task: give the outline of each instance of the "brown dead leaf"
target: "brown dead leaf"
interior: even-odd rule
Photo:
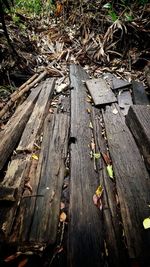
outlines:
[[[60,222],[65,222],[67,217],[66,213],[64,212],[63,211],[60,215]]]
[[[104,161],[106,165],[111,165],[111,160],[108,154],[107,152],[107,154],[102,152],[103,153],[101,153]]]

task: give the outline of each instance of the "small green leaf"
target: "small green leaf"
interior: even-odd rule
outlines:
[[[114,179],[113,172],[112,165],[108,165],[107,167],[107,171],[110,178]]]
[[[109,11],[109,14],[113,22],[115,22],[118,18],[117,14],[113,11],[111,11],[113,10]]]
[[[109,9],[113,8],[112,7],[111,3],[106,3],[107,4],[103,5],[103,8]]]
[[[145,229],[146,229],[150,228],[150,216],[149,218],[145,218],[143,222],[143,225]]]
[[[95,159],[99,159],[101,155],[99,154],[101,153],[93,153],[93,155]]]

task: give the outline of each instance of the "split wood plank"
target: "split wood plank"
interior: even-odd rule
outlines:
[[[17,157],[13,159],[10,164],[7,171],[3,181],[1,184],[1,186],[0,190],[6,190],[10,191],[9,198],[7,197],[9,196],[3,196],[3,200],[12,202],[10,206],[6,205],[1,206],[0,211],[0,217],[1,219],[0,224],[0,228],[3,233],[4,233],[6,240],[12,231],[12,227],[14,222],[20,200],[23,192],[25,180],[28,178],[29,167],[30,165],[30,155],[25,155],[21,154],[15,156]]]
[[[28,192],[24,194],[21,203],[15,228],[10,240],[24,242],[33,243],[38,245],[43,244],[55,243],[56,239],[58,220],[59,222],[60,201],[63,182],[65,174],[65,162],[67,155],[68,136],[69,124],[69,116],[65,114],[54,114],[48,116],[46,120],[44,128],[43,141],[41,148],[41,151],[37,167],[33,163],[32,169],[32,173],[30,173],[30,180],[29,182],[32,188],[32,194]]]
[[[133,100],[134,104],[139,105],[149,105],[150,103],[145,91],[145,89],[142,83],[142,82],[133,81],[132,84],[133,91],[132,89]]]
[[[97,170],[99,174],[99,178],[100,184],[104,190],[102,199],[103,211],[103,216],[105,229],[104,234],[105,244],[108,251],[107,259],[110,267],[114,267],[127,266],[128,259],[126,250],[122,234],[123,230],[121,227],[122,223],[121,222],[120,213],[117,201],[117,195],[115,182],[110,179],[106,169],[106,165],[101,156],[97,161],[96,159]],[[102,116],[99,110],[93,107],[92,113],[94,133],[94,137],[96,146],[96,153],[101,153],[107,155],[107,157],[110,157],[108,153],[106,142],[103,135],[102,136],[103,129],[101,125],[102,123]]]
[[[109,73],[105,73],[103,76],[106,81],[107,81],[111,88],[113,90],[126,89],[130,87],[131,86],[131,82],[130,84],[129,82],[115,77],[113,74]]]
[[[35,139],[40,128],[42,124],[44,116],[45,115],[48,103],[53,93],[54,87],[54,79],[48,79],[43,83],[42,88],[37,101],[34,108],[32,113],[27,123],[23,133],[19,144],[17,148],[17,151],[27,151],[31,152],[33,150],[34,146]]]
[[[23,104],[19,106],[14,114],[8,122],[5,127],[5,129],[0,132],[0,141],[1,139],[0,146],[0,170],[3,168],[7,160],[16,146],[21,136],[27,122],[33,110],[36,101],[41,90],[41,86],[40,85],[33,89],[32,91],[28,98],[25,100]]]
[[[100,79],[95,79],[87,80],[86,83],[88,89],[91,95],[96,106],[100,105],[104,105],[115,102],[117,101],[115,96],[111,89],[109,87],[106,83],[105,80],[98,78]]]
[[[143,155],[147,166],[150,171],[150,106],[139,105],[135,105],[130,107],[128,114],[126,118],[126,122],[132,133],[137,143],[140,150]]]
[[[88,79],[88,76],[84,70],[78,65],[70,65],[70,77],[72,90],[71,91],[71,135],[70,140],[71,144],[70,151],[70,172],[71,176],[70,187],[70,207],[69,211],[70,217],[69,228],[68,243],[69,253],[68,258],[70,266],[74,267],[81,266],[79,267],[88,266],[101,266],[102,262],[103,225],[100,210],[93,204],[93,196],[98,186],[98,180],[97,173],[94,171],[93,164],[90,158],[90,150],[89,146],[91,142],[91,136],[92,138],[91,130],[89,126],[90,122],[90,118],[87,109],[91,107],[89,103],[85,101],[87,97],[86,92],[86,88],[82,81]]]
[[[117,98],[118,100],[119,107],[121,108],[121,112],[122,112],[124,116],[126,116],[131,105],[133,104],[131,94],[129,90],[121,90],[118,94]]]
[[[125,123],[125,120],[117,104],[113,104],[112,106],[106,107],[106,111],[103,114],[108,142],[110,152],[113,164],[114,173],[115,173],[117,191],[119,199],[122,219],[123,223],[124,231],[127,243],[127,247],[130,259],[131,258],[141,259],[142,264],[148,257],[149,260],[149,247],[150,237],[148,233],[146,233],[143,227],[143,220],[149,216],[149,212],[150,194],[149,195],[150,184],[149,175],[147,171],[137,146],[133,137]],[[114,107],[118,110],[118,114],[113,114]]]

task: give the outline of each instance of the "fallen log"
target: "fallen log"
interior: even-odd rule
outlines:
[[[35,79],[29,84],[28,84],[20,90],[15,94],[15,92],[11,97],[11,98],[6,104],[0,112],[0,120],[4,115],[10,108],[11,107],[12,107],[16,100],[18,100],[23,94],[27,92],[43,79],[47,74],[47,70],[44,71],[44,72],[39,75],[40,76]]]

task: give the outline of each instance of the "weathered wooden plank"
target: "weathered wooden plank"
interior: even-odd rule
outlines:
[[[33,111],[32,114],[29,119],[26,126],[19,144],[17,148],[17,151],[30,151],[30,153],[33,149],[34,144],[36,136],[38,132],[43,121],[48,102],[53,92],[54,88],[54,79],[49,79],[44,82],[40,93],[38,99],[36,103]]]
[[[68,135],[69,125],[69,119],[68,115],[62,114],[55,114],[52,119],[48,126],[49,130],[49,148],[47,151],[47,156],[46,160],[42,165],[40,182],[37,193],[39,195],[43,195],[43,197],[37,198],[36,202],[34,215],[33,222],[31,228],[29,241],[33,242],[54,243],[56,240],[57,229],[59,217],[60,205],[61,192],[64,178],[65,174],[65,160],[67,156]]]
[[[26,124],[32,112],[33,108],[41,89],[41,86],[36,87],[38,88],[33,89],[31,93],[24,103],[20,106],[18,107],[16,111],[12,117],[8,122],[5,127],[5,129],[0,132],[0,141],[1,139],[0,146],[0,170],[3,168],[8,158],[11,154],[12,152],[19,140]]]
[[[105,73],[103,76],[106,81],[107,81],[110,86],[112,90],[116,90],[125,88],[129,88],[131,85],[132,84],[127,81],[120,79],[116,78],[113,74],[109,73]]]
[[[144,230],[143,225],[143,220],[149,216],[149,212],[150,194],[149,195],[150,184],[149,175],[147,171],[134,139],[128,128],[117,104],[113,104],[112,106],[106,108],[105,112],[103,114],[108,142],[110,152],[113,164],[114,171],[116,180],[116,185],[120,206],[121,213],[123,224],[124,231],[127,243],[127,247],[130,258],[138,259],[142,261],[143,266],[148,266],[144,264],[146,258],[149,259],[149,245],[150,239],[149,233]],[[114,108],[118,109],[118,114],[113,114]]]
[[[150,171],[150,106],[139,105],[135,105],[130,107],[128,114],[126,118],[126,122],[132,133],[143,155],[147,166]]]
[[[7,239],[12,230],[12,228],[19,203],[23,192],[25,180],[28,176],[28,174],[30,163],[30,155],[21,155],[21,154],[16,156],[11,162],[9,166],[3,181],[1,185],[4,191],[5,190],[10,191],[9,197],[10,198],[6,200],[11,202],[11,206],[4,206],[6,205],[1,206],[0,211],[0,215],[1,219],[0,224],[0,228],[4,234]],[[5,197],[3,194],[3,199],[5,199]]]
[[[123,238],[122,234],[123,230],[121,226],[122,225],[121,220],[119,207],[117,201],[117,195],[115,181],[112,181],[109,177],[106,169],[106,165],[101,156],[97,161],[96,159],[97,170],[99,174],[99,180],[101,185],[104,190],[102,199],[103,209],[103,219],[104,219],[103,223],[105,227],[104,236],[107,252],[108,253],[107,258],[109,266],[113,267],[128,266],[127,261],[128,263],[128,258]],[[108,155],[108,151],[107,147],[106,142],[102,134],[104,130],[101,125],[102,125],[102,116],[100,113],[100,111],[93,107],[92,114],[93,119],[94,137],[96,145],[96,153],[100,153]]]
[[[116,90],[118,89],[129,88],[130,86],[132,84],[127,81],[120,79],[119,79],[115,77],[114,76],[112,81],[113,83],[113,89]]]
[[[131,94],[129,90],[128,91],[126,90],[122,91],[120,91],[117,97],[119,106],[120,107],[122,112],[124,116],[126,116],[131,105],[133,104]]]
[[[68,133],[69,127],[69,116],[65,114],[56,114],[52,115],[49,115],[46,120],[44,130],[43,139],[39,161],[37,167],[35,162],[33,162],[31,170],[29,174],[30,181],[29,182],[32,188],[32,192],[26,191],[23,196],[17,218],[15,228],[10,240],[38,244],[36,245],[43,244],[53,243],[56,241],[57,227],[59,218],[60,204],[61,191],[64,177],[65,173],[65,161],[67,154]]]
[[[88,77],[85,71],[80,66],[74,65],[70,65],[70,77],[72,90],[71,91],[71,135],[70,140],[71,144],[70,151],[70,173],[71,177],[70,184],[70,207],[69,214],[70,214],[68,244],[69,252],[68,258],[70,266],[74,267],[81,266],[79,267],[88,266],[102,266],[102,246],[103,240],[101,214],[98,208],[94,206],[92,199],[95,191],[98,185],[98,177],[93,167],[93,163],[90,159],[90,150],[89,146],[91,142],[91,130],[89,127],[90,119],[86,108],[90,108],[90,104],[86,101],[86,89],[82,81],[87,79]]]
[[[134,104],[139,105],[149,105],[150,103],[145,91],[143,84],[140,82],[134,81],[133,80],[132,85],[133,91],[132,89],[133,100]]]
[[[94,79],[88,80],[87,79],[86,84],[91,95],[93,99],[96,106],[100,105],[104,105],[110,103],[116,102],[117,101],[115,96],[114,94],[106,83],[105,80],[98,78],[100,79]]]

